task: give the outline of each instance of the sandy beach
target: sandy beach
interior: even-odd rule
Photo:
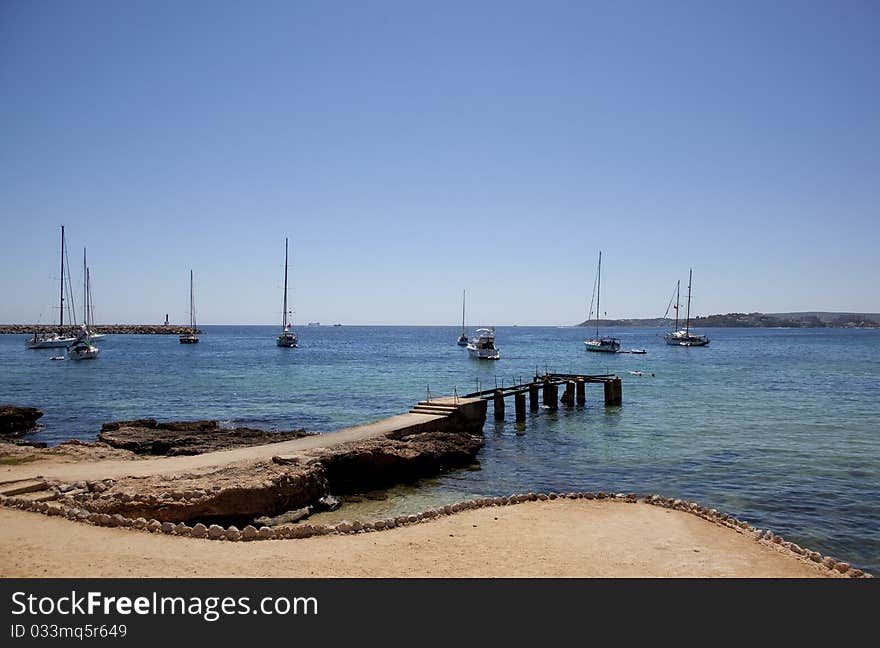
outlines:
[[[828,577],[836,574],[772,545],[681,511],[647,505],[604,501],[560,499],[465,511],[419,524],[379,532],[259,542],[221,542],[94,526],[7,508],[0,508],[0,577],[520,577]]]

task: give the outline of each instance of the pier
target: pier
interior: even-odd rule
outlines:
[[[616,374],[594,374],[536,373],[532,382],[492,388],[467,394],[462,398],[469,399],[477,398],[493,402],[495,420],[503,420],[505,416],[505,397],[514,396],[515,422],[524,422],[526,418],[526,399],[528,395],[529,412],[539,411],[541,398],[544,406],[551,410],[558,410],[560,402],[565,407],[586,406],[586,384],[603,384],[603,398],[605,406],[619,406],[622,402],[622,381]],[[423,401],[429,407],[433,401]],[[563,387],[561,399],[558,394]]]

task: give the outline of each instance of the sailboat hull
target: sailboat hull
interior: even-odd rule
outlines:
[[[698,336],[676,337],[673,335],[668,335],[664,338],[667,345],[683,347],[698,347],[709,346],[710,340],[703,336]]]
[[[283,333],[276,337],[276,345],[280,347],[289,348],[296,348],[298,345],[298,340],[296,335],[288,333]]]
[[[598,352],[615,353],[619,351],[620,347],[619,341],[615,338],[599,338],[595,339],[587,340],[584,343],[588,351]]]
[[[27,348],[32,349],[55,348],[65,348],[77,340],[76,338],[70,337],[53,337],[49,338],[37,338],[35,341],[32,337],[25,342]]]
[[[181,344],[195,344],[199,342],[199,338],[194,335],[190,334],[185,334],[178,337]]]

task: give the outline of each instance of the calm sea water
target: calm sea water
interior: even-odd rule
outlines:
[[[26,350],[23,336],[0,336],[0,401],[41,407],[44,427],[31,438],[55,443],[70,438],[93,440],[103,421],[147,417],[171,420],[208,418],[275,429],[303,427],[312,431],[331,431],[406,411],[430,390],[437,397],[526,380],[536,371],[620,374],[623,379],[623,406],[605,409],[600,386],[588,386],[586,409],[542,411],[517,429],[510,402],[507,421],[495,423],[490,404],[478,470],[462,470],[391,491],[387,500],[360,503],[363,515],[409,512],[467,497],[538,491],[588,490],[657,492],[717,507],[803,545],[879,572],[880,564],[880,330],[709,329],[711,347],[687,349],[665,346],[654,329],[616,329],[624,348],[647,348],[648,355],[608,355],[585,352],[583,340],[588,331],[580,328],[502,327],[497,332],[501,361],[475,361],[456,343],[456,327],[300,327],[300,349],[280,349],[274,345],[275,327],[207,327],[197,346],[180,345],[175,336],[111,336],[101,343],[101,357],[94,362],[51,362],[58,350]]]

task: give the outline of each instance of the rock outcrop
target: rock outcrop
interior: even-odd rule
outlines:
[[[36,425],[36,421],[43,416],[43,412],[36,408],[12,405],[7,404],[5,405],[0,405],[0,435],[9,436],[20,436],[34,429]]]
[[[483,443],[483,437],[466,433],[445,431],[441,432],[424,432],[398,438],[380,438],[343,445],[323,453],[319,460],[323,464],[332,493],[353,493],[382,488],[436,474],[448,469],[471,465]]]
[[[233,519],[250,520],[263,515],[273,516],[306,507],[328,494],[328,486],[323,466],[315,463],[304,466],[279,466],[268,461],[241,466],[231,466],[195,474],[122,479],[111,483],[103,482],[89,483],[89,491],[69,497],[75,504],[92,512],[114,515],[119,514],[132,519],[140,518],[174,522],[216,519]]]
[[[110,422],[103,424],[102,429],[98,436],[98,441],[115,448],[128,450],[137,454],[168,456],[200,454],[228,448],[268,444],[300,438],[311,434],[302,429],[289,431],[269,431],[242,427],[229,429],[220,427],[219,423],[213,420],[184,422],[159,422],[154,419],[138,419],[140,420]]]

